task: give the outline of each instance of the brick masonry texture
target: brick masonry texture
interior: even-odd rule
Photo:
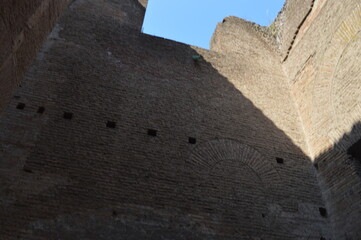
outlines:
[[[361,138],[361,107],[361,84],[360,55],[361,5],[360,1],[344,1],[320,0],[315,2],[313,9],[301,28],[287,59],[284,64],[284,68],[289,78],[291,88],[303,125],[310,152],[310,157],[319,166],[318,175],[321,188],[329,210],[336,239],[360,239],[361,235],[360,223],[361,201],[360,161],[353,158],[347,154],[347,150]]]
[[[302,26],[304,26],[304,22],[308,17],[313,8],[315,0],[289,0],[286,1],[282,10],[277,17],[274,22],[274,26],[277,30],[275,32],[276,37],[279,44],[279,47],[282,58],[285,59],[288,55],[291,48],[292,48],[297,35],[298,35]]]
[[[360,53],[359,34],[359,2],[348,0],[347,7],[337,0],[289,1],[277,21],[283,19],[277,30],[282,36],[278,53],[268,30],[238,18],[230,17],[219,23],[212,38],[210,51],[140,33],[147,1],[127,0],[74,0],[58,20],[16,91],[3,90],[12,97],[0,117],[0,239],[259,239],[360,239],[360,169],[357,161],[347,154],[347,149],[361,137],[359,129],[359,70],[357,57]],[[285,60],[283,49],[291,48]],[[201,60],[194,60],[193,55],[201,55]],[[336,61],[339,67],[330,67]]]
[[[9,101],[11,94],[18,85],[28,67],[33,61],[44,40],[52,29],[56,19],[70,1],[71,0],[34,0],[30,1],[12,0],[7,1],[2,1],[0,5],[0,90],[0,110],[1,112]]]

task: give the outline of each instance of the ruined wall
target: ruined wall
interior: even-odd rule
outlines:
[[[58,23],[0,119],[0,180],[0,237],[6,239],[221,239],[310,239],[331,238],[329,219],[322,215],[324,207],[314,170],[304,151],[306,145],[287,82],[278,56],[263,44],[255,45],[257,54],[249,55],[241,50],[232,53],[209,51],[139,33],[139,24],[135,17],[145,9],[136,1],[77,0],[70,7]],[[230,28],[247,28],[248,24],[241,21]],[[249,30],[250,39],[259,39],[259,33]],[[203,61],[194,61],[192,56],[201,54]]]
[[[248,84],[235,83],[235,86],[276,125],[281,130],[294,141],[294,144],[300,148],[303,152],[307,153],[308,149],[302,131],[302,126],[293,102],[287,102],[286,106],[281,106],[285,110],[280,110],[280,106],[286,101],[291,98],[290,89],[286,81],[288,81],[283,73],[280,57],[275,51],[274,47],[267,32],[258,25],[235,17],[226,17],[223,22],[218,24],[214,34],[211,40],[211,50],[234,59],[239,66],[246,63],[250,66],[263,66],[266,70],[260,71],[254,67],[250,67],[238,77],[239,72],[232,73],[231,79],[243,77]]]
[[[10,0],[0,2],[0,91],[0,113],[4,107],[8,103],[13,91],[18,85],[25,72],[34,59],[44,40],[52,29],[55,21],[64,8],[71,0],[61,0],[57,1],[51,0],[45,0],[23,1]]]
[[[270,63],[277,62],[277,65],[280,66],[277,56],[274,52],[277,48],[267,27],[262,27],[259,25],[233,16],[224,18],[222,22],[218,23],[214,33],[212,36],[210,43],[211,50],[225,54],[239,54],[243,56],[249,56],[249,58],[262,59],[265,65],[267,60],[261,57],[271,55]]]
[[[138,0],[141,5],[145,8],[147,7],[148,1],[149,0]]]
[[[303,26],[305,21],[312,10],[313,9],[315,0],[286,0],[283,8],[275,20],[271,25],[271,29],[277,40],[279,44],[279,48],[282,58],[282,59],[286,59],[295,41],[296,37],[299,33],[301,26]]]
[[[316,0],[313,9],[301,27],[287,59],[284,64],[284,68],[289,77],[292,90],[303,124],[311,155],[318,169],[320,183],[326,200],[331,210],[330,215],[336,231],[335,239],[357,239],[361,236],[360,225],[361,200],[360,161],[348,154],[348,150],[361,138],[360,122],[361,118],[361,83],[360,78],[361,74],[360,65],[361,44],[360,40],[361,20],[361,6],[359,1]]]

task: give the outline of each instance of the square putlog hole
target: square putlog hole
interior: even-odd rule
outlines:
[[[114,217],[118,216],[118,215],[117,211],[113,210],[112,213],[113,218]]]
[[[352,157],[361,161],[361,139],[360,139],[347,150],[347,153],[352,156]]]
[[[23,166],[23,171],[29,173],[33,173],[33,172],[30,168],[24,167]]]
[[[319,168],[319,167],[318,163],[314,163],[314,166],[317,171]]]
[[[18,103],[16,108],[22,110],[25,108],[25,103]]]
[[[116,128],[116,122],[112,121],[108,121],[106,124],[106,127],[111,128]]]
[[[196,144],[196,138],[190,137],[189,136],[188,141],[190,144]]]
[[[284,159],[282,158],[277,157],[276,160],[278,164],[283,164],[284,163]]]
[[[149,136],[153,136],[153,137],[157,136],[157,130],[152,129],[148,129],[147,133]]]
[[[37,111],[37,113],[42,114],[44,113],[45,109],[44,107],[39,107]]]
[[[320,207],[319,210],[321,216],[323,217],[327,217],[327,212],[326,208]]]
[[[73,116],[73,113],[69,112],[64,112],[63,117],[65,119],[71,120]]]

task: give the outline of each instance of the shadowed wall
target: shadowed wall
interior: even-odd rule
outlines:
[[[319,178],[323,194],[329,208],[336,239],[358,239],[361,235],[360,229],[361,199],[360,194],[361,190],[360,171],[358,166],[359,162],[346,152],[361,138],[361,129],[359,123],[361,119],[361,72],[360,68],[361,52],[360,44],[361,16],[361,6],[359,1],[353,0],[344,1],[324,0],[316,0],[309,15],[300,27],[288,57],[283,65],[289,79],[293,95],[304,127],[306,139],[308,143],[311,158],[319,167]]]
[[[328,219],[320,215],[319,209],[324,207],[313,167],[302,150],[306,146],[287,83],[278,56],[263,43],[262,37],[255,31],[249,30],[251,39],[260,39],[258,54],[250,56],[241,52],[226,54],[200,49],[139,33],[139,27],[135,18],[123,18],[122,11],[141,12],[145,10],[136,1],[114,1],[80,0],[73,3],[58,22],[39,55],[1,117],[1,167],[2,171],[1,218],[1,236],[7,238],[42,239],[186,239],[317,239],[331,236]],[[202,55],[202,61],[194,61],[192,55]],[[241,22],[240,27],[247,27],[249,23]],[[245,39],[247,45],[253,41]]]
[[[1,112],[9,101],[11,94],[18,85],[28,67],[32,63],[44,40],[52,29],[55,21],[59,15],[71,0],[34,0],[30,1],[12,0],[0,2],[0,92],[0,110]]]
[[[147,1],[125,0],[77,0],[72,2],[58,21],[17,89],[3,88],[5,102],[10,100],[0,117],[0,238],[9,239],[317,239],[357,239],[360,234],[360,163],[355,149],[360,138],[359,85],[359,25],[360,7],[358,1],[348,0],[346,5],[336,0],[288,1],[276,22],[280,54],[276,50],[268,30],[232,16],[219,23],[212,39],[212,50],[210,51],[139,33]],[[1,79],[11,82],[2,72]],[[201,55],[200,60],[194,60],[194,55]]]

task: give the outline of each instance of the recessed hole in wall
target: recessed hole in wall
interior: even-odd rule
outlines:
[[[203,209],[208,212],[213,212],[214,210],[214,208],[204,207]]]
[[[319,168],[318,163],[315,163],[314,166],[316,169],[317,171]]]
[[[24,166],[23,171],[28,173],[32,173],[34,172],[30,169],[25,167]]]
[[[72,119],[73,115],[73,113],[68,112],[64,112],[63,117],[65,119],[70,119],[68,120]]]
[[[191,144],[196,144],[196,138],[190,137],[189,136],[188,142]]]
[[[262,214],[262,218],[265,218],[266,215],[263,213]]]
[[[282,158],[276,157],[276,159],[277,163],[282,164],[284,163],[284,159]]]
[[[18,103],[16,108],[22,110],[25,108],[25,104],[23,103]]]
[[[319,210],[321,216],[323,217],[327,217],[327,212],[326,208],[320,207]]]
[[[157,136],[157,131],[153,129],[148,129],[148,130],[147,134],[150,136]]]
[[[116,217],[118,215],[117,211],[113,210],[112,215],[114,217]]]
[[[106,124],[107,127],[110,128],[115,128],[116,126],[116,122],[110,121],[109,120]]]
[[[39,107],[37,111],[37,113],[41,114],[44,113],[45,109],[44,107]]]
[[[347,153],[352,156],[352,157],[356,159],[361,160],[361,139],[360,139],[347,150]]]

